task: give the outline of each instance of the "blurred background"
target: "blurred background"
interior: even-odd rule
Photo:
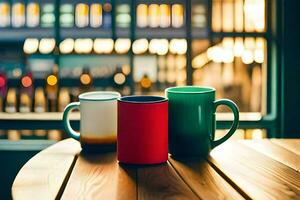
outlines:
[[[299,82],[297,75],[300,67],[297,57],[300,44],[295,19],[299,17],[298,13],[293,11],[294,3],[277,0],[159,0],[87,0],[0,0],[0,141],[4,149],[21,150],[38,149],[68,137],[64,132],[61,121],[63,108],[69,103],[78,100],[78,95],[83,92],[98,90],[117,90],[123,95],[164,95],[164,89],[171,86],[190,85],[213,86],[217,91],[216,98],[229,98],[236,102],[240,110],[240,129],[234,134],[233,139],[259,139],[269,137],[299,137],[295,106],[299,99]],[[217,117],[217,137],[221,137],[230,127],[233,116],[225,107],[219,107]],[[78,128],[79,113],[74,112],[72,116],[74,128]]]

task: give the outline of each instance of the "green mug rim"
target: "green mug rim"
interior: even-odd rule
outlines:
[[[92,92],[87,92],[80,94],[78,98],[79,98],[79,101],[107,101],[116,100],[121,97],[120,93],[113,91],[94,91]],[[101,95],[106,94],[111,94],[113,97],[113,95],[116,97],[104,98],[96,98],[86,97],[87,95],[91,95],[93,94],[97,94]]]
[[[203,94],[215,92],[216,90],[215,88],[207,86],[177,86],[173,87],[170,87],[165,90],[167,93],[182,94]],[[192,89],[190,88],[195,89],[199,89],[199,91],[183,91],[185,89]],[[175,89],[180,89],[178,90],[180,91],[176,91]],[[201,90],[206,90],[204,91],[200,91]],[[180,90],[181,88],[182,90],[181,92]]]

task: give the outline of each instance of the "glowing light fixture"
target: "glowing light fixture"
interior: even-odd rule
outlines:
[[[146,39],[137,39],[139,40],[135,40],[132,45],[132,50],[134,54],[140,54],[145,53],[148,49],[149,43],[148,45],[148,40]]]
[[[51,38],[44,38],[40,40],[39,47],[39,52],[43,54],[48,54],[52,52],[54,50],[56,42],[55,43],[55,39]]]
[[[170,41],[169,48],[170,52],[174,54],[185,54],[187,50],[187,43],[185,39],[173,39]]]
[[[152,39],[149,44],[149,49],[150,53],[161,55],[166,55],[168,53],[168,49],[169,43],[167,39]]]
[[[91,78],[89,74],[82,74],[80,77],[80,82],[84,85],[89,85],[91,82]]]
[[[234,56],[239,57],[243,55],[244,47],[243,40],[244,39],[239,37],[235,39],[233,50],[234,52]]]
[[[22,86],[26,88],[31,86],[32,85],[32,81],[31,77],[27,76],[23,76],[25,77],[22,77],[21,82]]]
[[[128,52],[130,48],[131,44],[131,40],[130,39],[120,38],[116,40],[115,43],[115,51],[120,54],[123,54]]]
[[[125,83],[126,79],[125,75],[122,73],[116,73],[114,76],[114,82],[119,85],[121,85]]]
[[[74,49],[74,43],[75,43],[73,39],[69,38],[68,38],[64,40],[60,43],[59,48],[61,53],[66,54],[71,53]]]
[[[47,78],[47,84],[51,86],[52,86],[56,85],[58,81],[56,76],[52,75],[49,75]]]
[[[247,50],[244,51],[242,57],[242,62],[245,64],[249,64],[253,63],[254,59],[253,53],[252,51],[247,49]]]
[[[111,53],[113,50],[114,45],[114,41],[111,39],[95,39],[94,41],[94,45],[93,47],[95,52],[99,54],[103,54],[101,53],[107,54]]]
[[[76,39],[75,41],[74,48],[76,52],[76,53],[80,53],[87,54],[91,52],[93,48],[93,40],[89,38],[84,38],[80,39]]]
[[[160,14],[159,5],[157,4],[150,4],[148,8],[149,10],[148,20],[149,22],[149,26],[153,28],[158,27],[160,23]]]
[[[39,45],[39,43],[38,39],[34,38],[27,38],[24,43],[23,50],[26,54],[31,54],[35,53],[38,49]]]

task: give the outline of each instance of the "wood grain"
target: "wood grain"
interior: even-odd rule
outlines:
[[[178,161],[171,158],[169,158],[169,161],[174,168],[181,177],[200,198],[201,199],[205,200],[205,199],[209,200],[214,199],[244,199],[244,197],[240,194],[231,186],[203,159],[193,160]]]
[[[300,139],[271,139],[272,142],[285,148],[295,153],[300,156]]]
[[[241,188],[247,195],[253,199],[300,199],[300,173],[299,173],[285,165],[270,158],[244,145],[237,142],[227,142],[214,149],[210,154],[209,161],[212,166],[229,181],[235,184],[237,188]]]
[[[17,175],[14,181],[12,188],[12,195],[13,199],[32,199],[36,197],[39,199],[52,199],[59,198],[60,193],[64,183],[68,177],[67,176],[71,169],[76,159],[76,155],[81,151],[80,143],[75,140],[71,139],[67,139],[57,143],[46,149],[42,151],[29,160],[22,168]]]
[[[80,155],[76,162],[69,180],[65,190],[62,196],[62,199],[110,199],[108,200],[115,199],[136,199],[136,171],[133,167],[122,166],[117,163],[115,153],[104,153],[106,154],[88,155]]]
[[[290,151],[285,148],[270,141],[270,140],[265,139],[263,140],[244,140],[240,141],[242,144],[246,145],[251,148],[271,158],[288,166],[299,172],[300,170],[300,156],[291,151]]]
[[[166,163],[152,166],[140,167],[137,170],[138,178],[137,176],[138,192],[138,199],[153,199],[157,200],[164,199],[173,199],[188,200],[199,199],[196,195],[183,181],[178,175],[169,163]]]

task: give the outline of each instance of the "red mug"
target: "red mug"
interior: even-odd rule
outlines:
[[[168,101],[166,98],[157,96],[128,96],[118,99],[118,105],[117,150],[117,155],[119,162],[127,164],[159,164],[167,161],[168,157]]]

